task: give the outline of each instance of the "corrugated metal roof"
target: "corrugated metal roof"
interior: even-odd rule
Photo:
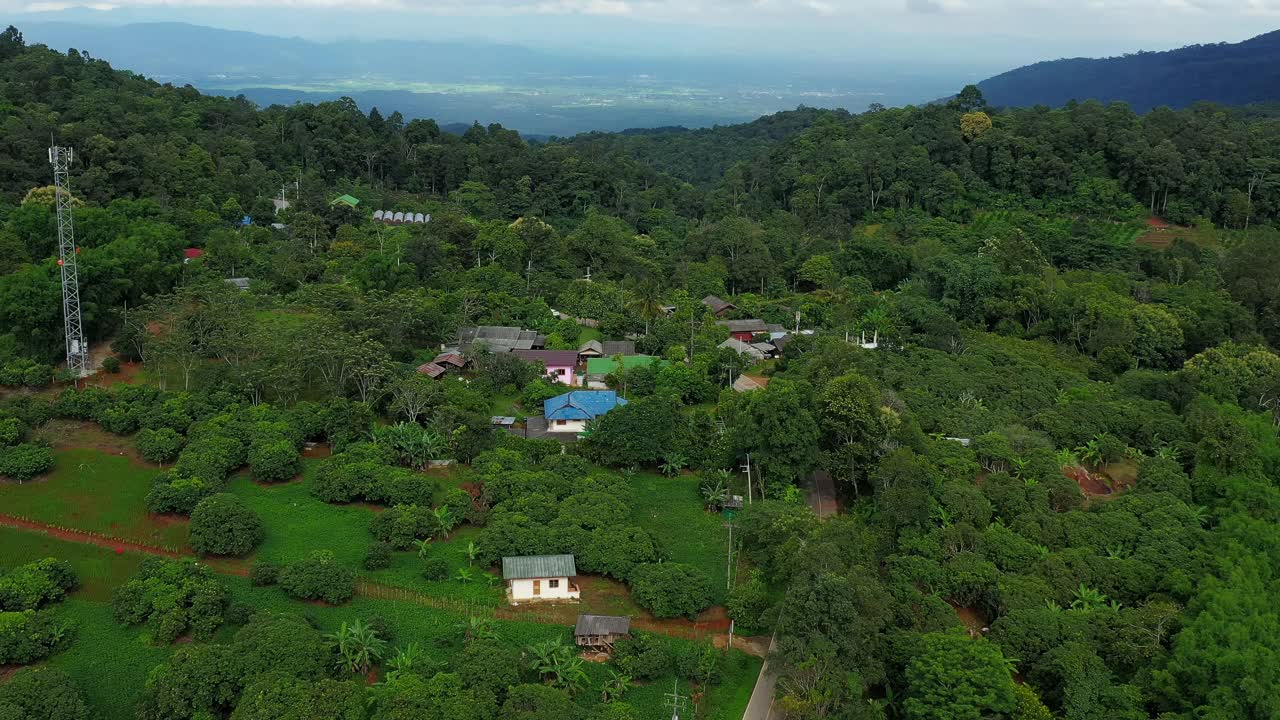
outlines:
[[[717,324],[727,328],[734,333],[744,332],[759,333],[768,332],[768,327],[763,320],[757,319],[746,319],[742,320],[736,320],[718,321]]]
[[[576,365],[578,357],[578,352],[571,350],[547,350],[517,349],[512,352],[526,362],[534,363],[541,362],[547,367],[572,367]]]
[[[612,357],[588,358],[586,371],[588,375],[607,375],[617,369],[617,364]],[[630,355],[623,357],[622,366],[628,369],[650,365],[661,360],[657,357],[646,355]]]
[[[616,341],[604,341],[602,344],[602,351],[605,356],[622,355],[635,355],[636,351],[636,342],[629,340],[620,340]]]
[[[702,300],[703,304],[708,306],[715,314],[719,314],[730,308],[737,308],[733,304],[718,297],[709,295]]]
[[[623,635],[629,632],[630,618],[621,616],[589,615],[584,614],[578,616],[574,632],[575,636],[598,635]]]
[[[526,556],[518,557],[503,557],[503,579],[519,579],[565,577],[573,577],[577,575],[574,555],[570,554],[557,555]]]
[[[577,390],[544,401],[544,417],[548,420],[589,420],[607,413],[616,407],[627,404],[626,400],[618,397],[616,392],[611,390]]]

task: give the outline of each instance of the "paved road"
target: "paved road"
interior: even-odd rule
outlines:
[[[748,705],[744,713],[743,720],[769,720],[776,716],[774,706],[774,696],[778,675],[771,670],[767,657],[762,667]],[[776,646],[776,635],[770,641],[769,650],[771,654]]]
[[[807,503],[818,517],[823,518],[834,516],[839,513],[838,501],[833,480],[829,473],[820,470],[814,472],[808,479],[805,485]]]

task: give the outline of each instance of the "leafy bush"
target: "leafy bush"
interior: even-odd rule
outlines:
[[[69,563],[52,558],[45,558],[21,566],[0,577],[0,610],[11,611],[34,610],[52,602],[59,601],[79,583]]]
[[[25,443],[0,450],[0,474],[21,482],[28,481],[51,470],[54,464],[52,452],[48,447]]]
[[[251,444],[248,455],[248,461],[252,478],[260,482],[285,482],[292,479],[300,472],[301,464],[299,455],[294,445],[287,440],[280,439],[256,440]]]
[[[48,656],[63,642],[69,639],[71,626],[59,621],[46,611],[25,610],[16,612],[0,612],[0,664],[28,664]]]
[[[671,672],[673,661],[673,654],[668,639],[647,631],[633,631],[632,637],[618,641],[615,645],[614,660],[623,671],[639,680],[649,680],[665,676]]]
[[[349,600],[355,593],[355,572],[335,562],[331,552],[323,551],[315,551],[307,558],[287,565],[280,573],[279,584],[290,596],[305,600],[322,600],[331,604],[341,604]]]
[[[223,482],[219,481],[212,482],[196,477],[188,477],[175,470],[157,475],[151,489],[145,499],[146,506],[151,513],[169,513],[190,514],[200,501],[220,491],[223,487]]]
[[[371,523],[371,531],[378,540],[389,544],[396,549],[407,549],[412,546],[415,539],[433,537],[437,532],[439,525],[431,508],[414,505],[397,505],[375,515]]]
[[[675,563],[650,563],[635,566],[630,580],[632,593],[637,603],[659,618],[682,616],[693,617],[711,604],[713,595],[710,580],[698,569],[692,566]]]
[[[168,427],[157,429],[145,428],[139,431],[135,437],[135,444],[141,456],[147,461],[160,464],[173,461],[179,454],[185,442],[185,438],[173,429]]]
[[[70,388],[60,393],[53,405],[53,413],[58,417],[82,420],[93,420],[103,408],[112,402],[112,397],[109,392],[102,388],[96,387],[87,387],[83,389]]]
[[[422,574],[425,579],[432,581],[441,581],[447,579],[449,575],[449,566],[446,560],[440,557],[428,557],[425,562]]]
[[[222,622],[228,601],[227,591],[210,569],[191,560],[170,560],[159,558],[147,558],[135,576],[115,591],[112,601],[115,618],[125,625],[147,624],[157,643],[168,643],[189,632],[199,639],[207,641]]]
[[[23,433],[23,429],[22,424],[18,418],[12,417],[0,418],[0,448],[11,446],[17,444],[22,437]]]
[[[118,357],[112,356],[107,356],[102,362],[102,368],[107,372],[111,374],[119,374],[121,367],[121,363]]]
[[[201,500],[192,511],[189,541],[193,549],[202,554],[227,555],[245,555],[262,541],[264,533],[263,525],[257,514],[233,494],[219,493]]]
[[[208,482],[221,482],[227,477],[228,473],[243,464],[245,451],[244,444],[236,438],[224,435],[207,435],[190,439],[175,465],[174,470],[184,476],[201,478]]]
[[[257,561],[251,566],[249,577],[251,584],[255,586],[268,586],[277,584],[280,572],[280,568],[276,564],[264,561]]]
[[[365,557],[363,563],[365,569],[370,570],[384,569],[391,566],[393,546],[385,542],[377,542],[372,545]]]
[[[6,363],[0,367],[0,385],[15,386],[24,386],[36,388],[48,386],[51,382],[54,372],[54,367],[23,358],[19,358]]]
[[[0,718],[19,720],[88,720],[91,714],[80,689],[69,675],[61,669],[49,667],[32,667],[19,670],[5,683],[0,684]]]

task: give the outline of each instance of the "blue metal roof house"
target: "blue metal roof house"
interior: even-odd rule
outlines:
[[[619,397],[614,390],[578,390],[566,393],[544,401],[544,416],[547,421],[547,432],[583,432],[587,422],[605,414],[617,407],[627,404],[627,400]]]

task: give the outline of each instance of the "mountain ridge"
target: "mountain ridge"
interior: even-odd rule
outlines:
[[[1145,51],[1105,58],[1065,58],[1034,63],[983,80],[977,85],[991,104],[1006,106],[1061,106],[1072,100],[1123,101],[1141,113],[1162,105],[1180,109],[1200,101],[1235,106],[1280,100],[1280,30],[1274,30],[1238,43],[1199,44],[1166,51]]]

